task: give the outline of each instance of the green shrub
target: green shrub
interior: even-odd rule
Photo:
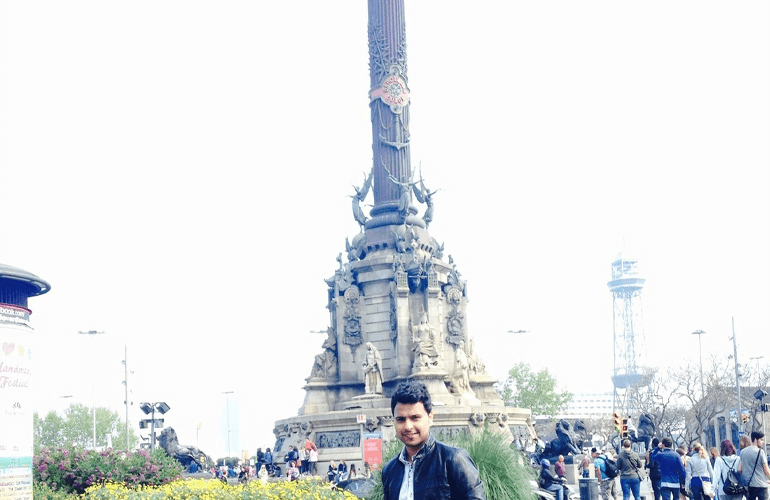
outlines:
[[[530,481],[535,478],[535,473],[523,455],[518,451],[510,447],[509,439],[500,434],[493,433],[486,427],[482,432],[474,435],[461,436],[453,440],[450,444],[466,449],[478,468],[487,500],[522,500],[535,498]]]
[[[152,453],[142,450],[134,452],[116,452],[111,449],[102,452],[60,448],[43,448],[33,459],[33,467],[34,483],[59,491],[81,494],[90,486],[107,482],[118,483],[134,486],[147,486],[164,484],[180,477],[182,468],[178,461],[170,457],[161,449]]]
[[[33,498],[36,500],[77,500],[78,496],[72,493],[67,493],[62,490],[54,490],[43,484],[33,483]]]

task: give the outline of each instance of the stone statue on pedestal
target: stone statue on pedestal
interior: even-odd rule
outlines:
[[[413,350],[415,354],[414,359],[413,371],[419,371],[425,368],[437,367],[439,354],[435,341],[435,330],[429,325],[428,321],[427,314],[423,312],[420,319],[420,323],[412,328],[414,346]]]
[[[471,392],[471,388],[469,379],[470,363],[467,355],[465,351],[465,343],[461,340],[455,353],[455,367],[456,365],[455,375],[451,384],[460,392]]]
[[[337,347],[336,336],[333,328],[327,328],[327,337],[322,346],[325,351],[315,356],[315,360],[310,377],[313,378],[336,379],[337,375]]]
[[[366,343],[367,351],[363,366],[365,386],[365,392],[367,395],[372,394],[382,394],[383,391],[382,386],[383,375],[382,374],[382,361],[381,356],[378,350],[370,341]]]

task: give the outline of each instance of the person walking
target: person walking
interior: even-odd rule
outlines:
[[[614,477],[610,478],[607,475],[607,470],[606,461],[608,458],[606,454],[600,454],[596,447],[591,449],[594,460],[595,473],[600,489],[602,498],[605,500],[614,500],[618,498],[616,481]]]
[[[591,458],[589,453],[585,452],[582,459],[580,466],[580,470],[583,478],[589,478],[590,476]]]
[[[554,465],[554,469],[557,476],[561,478],[564,478],[566,474],[566,467],[565,460],[563,455],[559,455],[557,461]]]
[[[657,437],[652,439],[651,449],[647,453],[645,466],[649,471],[649,476],[654,496],[654,500],[661,500],[661,476],[659,467],[657,463],[654,459],[657,454],[661,451],[662,445]]]
[[[713,469],[715,466],[716,459],[720,456],[719,449],[715,447],[712,447],[709,449],[710,461]]]
[[[742,474],[744,483],[748,485],[748,494],[745,500],[767,500],[768,477],[770,477],[770,470],[767,463],[767,457],[764,449],[765,447],[764,433],[757,431],[751,431],[751,445],[742,450],[740,456],[739,470]]]
[[[750,446],[751,446],[751,442],[750,435],[748,434],[744,434],[740,436],[739,441],[739,448],[736,453],[740,456],[742,450]]]
[[[690,492],[693,500],[707,500],[711,498],[714,492],[712,484],[713,472],[708,454],[703,446],[699,443],[694,443],[693,448],[694,454],[687,460],[686,473],[685,490]],[[708,485],[704,486],[705,483],[709,483]]]
[[[623,496],[623,500],[629,500],[632,493],[635,500],[641,500],[640,493],[640,486],[642,479],[641,469],[644,467],[637,453],[631,449],[631,441],[627,439],[623,441],[623,447],[618,456],[618,465],[620,472],[620,483]]]
[[[676,500],[680,493],[684,488],[686,476],[684,467],[679,455],[673,449],[673,440],[668,437],[662,439],[662,443],[663,447],[660,452],[655,455],[654,459],[660,471],[661,477],[661,494],[662,500]]]
[[[728,495],[724,490],[724,486],[729,474],[733,472],[737,473],[740,459],[736,454],[735,448],[730,440],[723,440],[720,446],[720,456],[715,460],[714,473],[714,485],[718,500],[741,500],[744,495]]]

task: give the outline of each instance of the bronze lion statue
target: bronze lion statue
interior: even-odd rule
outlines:
[[[198,469],[202,470],[209,464],[210,460],[208,456],[196,447],[193,446],[179,445],[177,434],[171,426],[163,430],[159,437],[159,443],[162,449],[170,456],[176,459],[184,466],[187,471],[191,471],[192,464],[195,463]]]
[[[572,463],[572,456],[581,454],[581,450],[576,443],[577,440],[570,424],[567,420],[562,419],[557,422],[555,426],[555,432],[547,436],[544,440],[546,444],[544,451],[540,456],[540,460],[544,458],[552,462],[556,460],[559,455],[564,455],[566,463]]]

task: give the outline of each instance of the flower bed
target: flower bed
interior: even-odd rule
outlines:
[[[325,481],[314,480],[282,481],[265,484],[258,480],[253,480],[246,484],[228,485],[218,480],[191,479],[174,481],[160,486],[135,488],[113,483],[88,488],[81,498],[85,500],[358,500],[352,494],[333,488]]]
[[[152,454],[143,450],[129,453],[114,451],[110,449],[102,452],[60,448],[46,448],[33,458],[33,468],[34,482],[41,486],[66,493],[83,493],[89,486],[111,482],[134,486],[142,486],[161,485],[179,478],[183,469],[178,461],[170,457],[161,449]]]

